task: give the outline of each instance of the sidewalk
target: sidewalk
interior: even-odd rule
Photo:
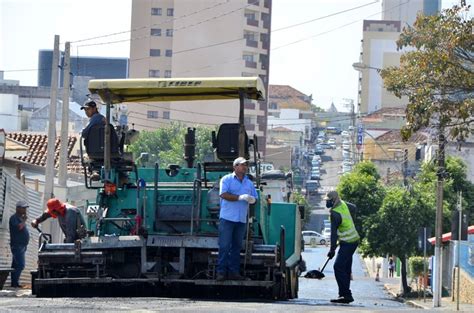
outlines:
[[[403,298],[399,297],[400,291],[400,277],[388,278],[383,278],[381,272],[379,276],[380,282],[384,283],[384,288],[396,299],[417,308],[433,310],[440,311],[457,311],[457,306],[456,301],[452,301],[452,297],[443,297],[441,300],[441,306],[436,308],[433,307],[433,301],[431,297],[427,297],[425,303],[423,298],[417,299],[411,299],[407,300]],[[367,273],[369,277],[373,277],[375,281],[376,271],[373,270],[372,260],[368,258],[365,258],[362,263],[366,265]],[[474,304],[460,303],[458,312],[474,312]]]

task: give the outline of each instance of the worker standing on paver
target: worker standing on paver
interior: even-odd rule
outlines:
[[[355,205],[342,201],[336,191],[331,191],[325,197],[326,203],[326,207],[330,209],[331,231],[331,245],[330,250],[327,256],[331,259],[334,257],[336,248],[339,244],[339,250],[334,265],[334,271],[339,290],[339,298],[329,300],[334,303],[350,303],[354,301],[350,288],[353,255],[357,248],[360,237],[355,227],[349,206],[354,206],[352,211],[355,211]]]

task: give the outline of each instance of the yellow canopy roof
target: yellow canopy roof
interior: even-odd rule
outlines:
[[[153,101],[176,101],[199,100],[234,99],[239,99],[239,90],[243,90],[247,98],[258,100],[265,100],[265,92],[262,81],[259,77],[219,77],[217,78],[169,78],[159,79],[155,78],[145,79],[110,79],[90,80],[88,87],[91,93],[98,94],[104,102],[111,103]]]

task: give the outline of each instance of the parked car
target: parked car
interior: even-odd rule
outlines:
[[[327,239],[325,240],[330,241],[331,235],[331,231],[330,227],[327,227],[323,230],[322,235]]]
[[[349,132],[347,131],[342,131],[341,134],[342,137],[349,137]]]
[[[320,155],[324,153],[324,151],[323,147],[319,144],[317,144],[315,148],[315,153],[316,155]]]
[[[318,244],[323,245],[325,245],[327,241],[327,238],[323,235],[317,232],[313,231],[302,231],[302,235],[304,242],[305,245],[310,245],[308,244],[314,245]]]

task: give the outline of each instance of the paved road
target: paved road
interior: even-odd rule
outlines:
[[[300,289],[299,298],[288,301],[279,301],[273,302],[254,299],[236,301],[150,298],[62,298],[50,299],[44,298],[38,299],[31,296],[30,290],[23,290],[16,293],[10,290],[0,291],[0,312],[100,312],[155,312],[159,311],[172,312],[269,312],[283,313],[292,312],[318,312],[322,311],[341,312],[346,311],[361,312],[365,311],[372,312],[391,310],[401,310],[410,311],[415,309],[393,300],[384,290],[381,283],[377,283],[372,279],[365,276],[365,271],[357,257],[353,268],[354,278],[352,289],[355,301],[352,305],[337,305],[329,303],[329,299],[337,296],[337,285],[334,278],[331,261],[325,271],[326,278],[319,280],[300,278]],[[324,261],[327,247],[312,248],[307,246],[304,256],[310,270],[320,266]]]
[[[323,196],[328,192],[335,189],[339,182],[340,176],[337,172],[341,170],[342,152],[340,144],[340,136],[335,136],[338,143],[337,149],[325,149],[324,155],[322,155],[321,176],[321,181],[320,179],[322,193],[309,199],[310,204],[315,208],[312,212],[309,222],[305,226],[305,230],[313,230],[318,232],[322,231],[323,220],[328,219],[329,211],[325,207],[325,203],[323,200]]]

